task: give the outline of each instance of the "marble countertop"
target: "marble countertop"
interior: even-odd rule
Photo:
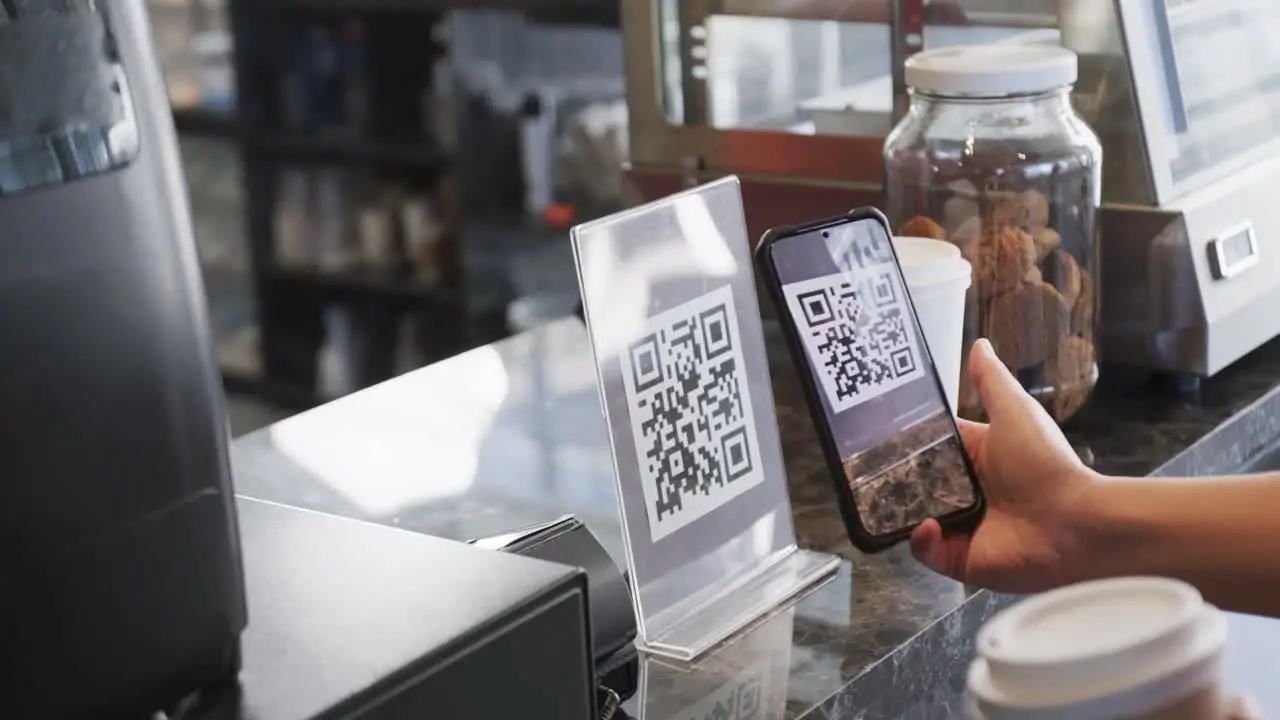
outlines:
[[[1169,378],[1150,378],[1146,373],[1107,367],[1090,405],[1065,428],[1068,437],[1082,458],[1101,473],[1136,477],[1228,474],[1239,470],[1246,462],[1280,442],[1280,342],[1277,338],[1191,391],[1176,391]],[[1019,598],[978,591],[970,594],[962,603],[871,666],[829,699],[796,718],[964,718],[964,674],[974,653],[973,638],[984,621]],[[1280,717],[1280,690],[1272,681],[1280,672],[1280,620],[1230,614],[1230,639],[1225,666],[1231,687],[1256,699],[1269,717]],[[798,517],[810,505],[802,500],[801,490],[817,486],[792,476],[792,491]],[[780,425],[804,424],[803,417],[780,418],[793,405],[779,401]],[[837,536],[827,548],[846,554]],[[810,537],[805,540],[815,548],[821,540]],[[801,436],[812,428],[793,430]],[[799,521],[800,529],[813,526]]]
[[[575,319],[569,319],[457,357],[295,417],[236,440],[232,450],[239,494],[463,541],[573,513],[581,517],[621,564],[623,558],[607,433],[600,411],[594,366],[584,330]],[[802,547],[837,553],[843,560],[836,578],[691,668],[645,659],[641,694],[626,706],[633,716],[656,720],[716,717],[712,711],[744,693],[759,699],[759,718],[954,716],[976,627],[1011,599],[975,591],[919,568],[903,546],[877,556],[861,556],[848,543],[798,383],[782,352],[770,362],[798,539]],[[1189,395],[1177,395],[1120,372],[1105,373],[1093,404],[1073,424],[1069,434],[1078,451],[1102,472],[1133,475],[1228,471],[1280,435],[1280,402],[1269,393],[1280,375],[1280,344],[1272,343]]]

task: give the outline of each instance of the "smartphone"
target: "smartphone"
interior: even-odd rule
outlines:
[[[768,231],[755,250],[755,259],[775,304],[803,385],[851,542],[867,554],[882,551],[908,538],[913,529],[928,518],[937,518],[947,532],[972,528],[981,517],[985,502],[970,459],[967,455],[910,298],[885,217],[877,210],[867,207],[836,218]]]

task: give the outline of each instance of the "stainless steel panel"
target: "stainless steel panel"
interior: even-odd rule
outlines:
[[[1205,320],[1198,282],[1184,223],[1178,215],[1135,207],[1104,207],[1102,215],[1101,246],[1101,355],[1103,362],[1205,374],[1206,361],[1203,343]]]
[[[1190,258],[1195,266],[1209,332],[1207,340],[1208,372],[1213,373],[1280,333],[1280,314],[1273,310],[1280,302],[1280,255],[1267,252],[1268,238],[1280,237],[1280,209],[1274,199],[1274,189],[1280,181],[1280,159],[1272,159],[1231,176],[1206,189],[1181,198],[1172,209],[1182,212],[1185,218],[1190,246]],[[1215,278],[1211,269],[1209,244],[1212,239],[1234,231],[1246,222],[1251,224],[1260,246],[1256,266],[1247,272],[1223,279]]]
[[[1268,237],[1280,236],[1280,209],[1274,205],[1273,189],[1280,181],[1280,161],[1257,165],[1208,189],[1188,196],[1166,210],[1111,206],[1104,209],[1102,234],[1103,360],[1210,376],[1280,333],[1280,314],[1269,310],[1280,304],[1280,258],[1260,247]],[[1253,228],[1255,252],[1248,272],[1216,274],[1213,261],[1214,240],[1237,234],[1246,223]]]

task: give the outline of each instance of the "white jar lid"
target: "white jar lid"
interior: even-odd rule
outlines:
[[[912,89],[948,95],[995,95],[1035,93],[1073,84],[1078,78],[1077,56],[1071,51],[1060,46],[1037,44],[992,44],[949,47],[918,53],[905,62],[905,82]]]

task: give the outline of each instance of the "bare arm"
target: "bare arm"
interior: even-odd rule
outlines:
[[[944,534],[937,521],[925,521],[911,537],[915,556],[934,570],[967,583],[1009,593],[1031,593],[1082,580],[1128,575],[1157,575],[1178,578],[1196,585],[1209,600],[1225,609],[1280,617],[1280,473],[1240,477],[1185,479],[1156,478],[1128,479],[1103,477],[1085,467],[1045,411],[1023,391],[985,342],[978,342],[970,358],[969,369],[992,423],[988,425],[961,423],[964,441],[986,493],[987,506],[983,519],[971,533]]]
[[[1084,494],[1077,526],[1083,529],[1087,560],[1077,568],[1086,578],[1144,574],[1178,578],[1196,585],[1209,601],[1225,609],[1280,617],[1280,472],[1252,476],[1208,478],[1096,479],[1092,491]]]

